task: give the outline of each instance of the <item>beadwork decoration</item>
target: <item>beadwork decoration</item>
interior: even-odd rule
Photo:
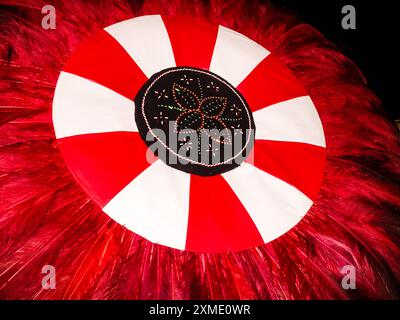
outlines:
[[[156,74],[149,79],[136,96],[135,101],[136,108],[135,117],[141,136],[150,147],[155,141],[160,143],[155,153],[166,163],[180,170],[201,175],[213,175],[228,171],[238,166],[246,158],[253,144],[255,126],[249,109],[245,100],[228,82],[216,75],[200,69],[179,67],[164,70]],[[165,134],[156,134],[161,132]]]

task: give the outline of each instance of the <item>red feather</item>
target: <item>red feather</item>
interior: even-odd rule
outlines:
[[[366,81],[357,67],[315,29],[298,21],[292,14],[256,0],[202,1],[128,1],[122,0],[100,1],[1,1],[0,27],[0,299],[298,299],[399,298],[400,292],[400,186],[400,151],[399,136],[394,125],[384,117],[379,101],[366,86]],[[226,26],[244,34],[271,50],[297,77],[311,96],[322,119],[327,141],[327,163],[325,177],[319,197],[309,213],[295,228],[280,238],[266,245],[241,252],[221,254],[202,254],[178,251],[151,243],[114,222],[95,205],[74,181],[57,149],[51,119],[51,105],[57,78],[67,60],[80,43],[96,31],[114,23],[136,16],[153,13],[195,17]],[[42,17],[41,8],[49,2],[57,9],[57,29],[44,31],[40,26]],[[350,264],[357,268],[357,290],[343,290],[341,286],[341,267]],[[43,290],[41,268],[47,264],[54,265],[58,274],[56,290]]]

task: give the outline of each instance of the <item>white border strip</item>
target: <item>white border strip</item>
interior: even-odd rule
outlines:
[[[87,79],[65,72],[61,72],[57,84],[54,96],[53,105],[53,122],[56,134],[56,138],[60,138],[83,134],[123,131],[138,131],[134,118],[134,102],[114,91]]]

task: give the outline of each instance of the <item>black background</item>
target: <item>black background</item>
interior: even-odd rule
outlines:
[[[294,316],[303,319],[324,319],[328,313],[332,319],[356,319],[363,318],[364,314],[370,318],[387,319],[392,319],[397,312],[400,305],[398,301],[262,301],[255,301],[0,301],[0,306],[3,314],[11,314],[12,318],[31,319],[41,318],[50,319],[59,319],[61,313],[65,319],[95,319],[102,318],[106,319],[161,320],[178,319],[182,320],[189,319],[247,320],[284,319]],[[186,312],[187,309],[194,310],[194,304],[202,305],[207,304],[211,305],[228,304],[250,305],[251,315],[196,315],[191,312]],[[149,308],[157,305],[162,306],[175,306],[184,307],[185,311],[181,317],[149,314]]]
[[[395,93],[400,93],[400,82],[397,76],[399,69],[398,65],[399,57],[398,51],[400,47],[400,18],[399,11],[400,3],[392,0],[382,0],[378,1],[360,0],[271,0],[277,4],[283,6],[295,13],[303,21],[312,25],[338,46],[344,54],[355,62],[361,70],[366,78],[369,86],[382,101],[387,114],[392,120],[400,119],[400,107]],[[341,12],[344,5],[353,5],[356,10],[356,30],[344,30],[340,24],[344,15]]]

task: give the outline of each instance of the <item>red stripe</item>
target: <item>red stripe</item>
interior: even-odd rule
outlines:
[[[146,159],[146,153],[147,147],[137,132],[112,132],[73,136],[64,138],[58,140],[59,146],[65,160],[74,176],[86,192],[102,207],[103,207],[130,182],[150,165]]]
[[[312,200],[315,200],[319,191],[323,177],[325,164],[325,149],[321,147],[313,145],[301,143],[263,140],[256,140],[254,147],[254,165],[259,168],[297,188]]]
[[[254,223],[244,207],[226,181],[220,175],[209,177],[202,177],[191,174],[190,189],[190,196],[188,228],[186,244],[186,249],[194,251],[207,252],[224,252],[232,250],[239,250],[260,245],[264,243]]]
[[[73,55],[64,69],[64,71],[69,72],[93,81],[113,90],[130,99],[133,100],[141,86],[147,81],[147,77],[123,48],[114,38],[105,31],[101,30],[82,45]]]
[[[273,104],[306,95],[305,90],[293,75],[290,70],[285,67],[278,59],[271,54],[262,61],[243,81],[237,88],[239,92],[243,95],[253,112],[257,110]]]
[[[208,70],[210,66],[212,56],[218,32],[218,26],[185,18],[163,17],[163,20],[169,36],[177,66],[188,66]]]

